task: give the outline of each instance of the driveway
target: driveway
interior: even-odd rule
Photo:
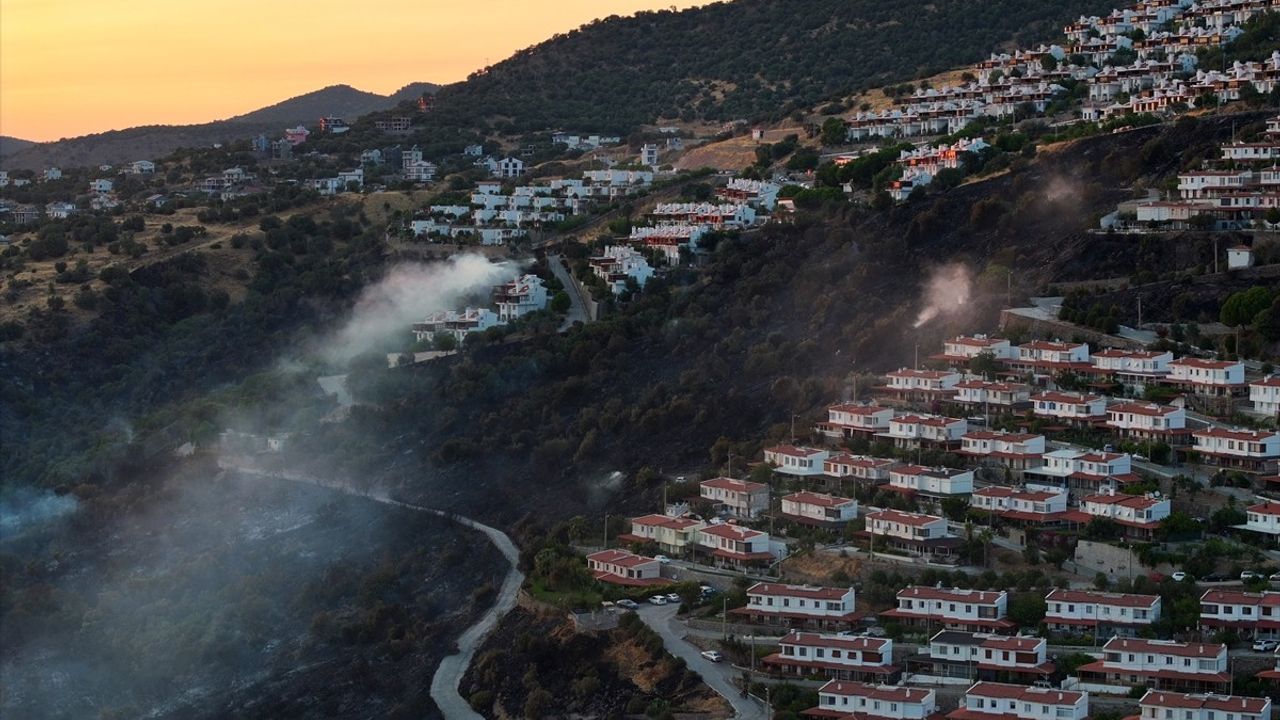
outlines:
[[[561,332],[567,330],[576,322],[588,323],[589,320],[579,286],[562,263],[561,257],[557,255],[550,255],[546,260],[556,278],[563,286],[571,301],[571,306],[560,328]]]
[[[646,605],[640,608],[637,613],[644,623],[660,635],[667,651],[674,656],[683,659],[689,668],[700,674],[705,683],[729,702],[737,718],[745,720],[767,720],[769,714],[764,707],[752,699],[744,696],[734,682],[741,677],[741,671],[734,669],[728,662],[714,663],[702,657],[699,649],[683,640],[688,630],[676,616],[679,607],[675,605],[652,606]]]

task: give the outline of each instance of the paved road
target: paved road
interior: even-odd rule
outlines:
[[[562,332],[570,328],[576,322],[581,322],[585,324],[589,322],[585,304],[578,285],[574,280],[568,270],[564,267],[560,256],[552,255],[547,258],[548,264],[555,276],[563,286],[571,301],[571,306],[559,330]]]
[[[288,471],[268,471],[258,469],[247,463],[239,463],[219,457],[219,467],[245,473],[317,485],[348,494],[367,498],[374,501],[440,516],[485,534],[511,564],[493,605],[480,619],[463,633],[457,641],[458,652],[443,659],[431,681],[430,694],[443,716],[448,720],[483,720],[460,694],[459,685],[480,644],[503,616],[515,607],[517,595],[524,578],[518,569],[519,551],[509,537],[502,531],[469,518],[440,510],[395,500],[379,492],[362,493],[348,485],[336,481],[326,480]]]
[[[742,674],[727,663],[714,663],[702,657],[698,648],[684,640],[688,628],[675,616],[679,607],[675,605],[653,606],[646,605],[639,609],[638,614],[642,621],[661,636],[664,646],[669,653],[684,660],[689,668],[699,673],[705,683],[729,702],[737,718],[744,720],[767,720],[768,714],[763,706],[751,699],[743,696],[734,683]]]

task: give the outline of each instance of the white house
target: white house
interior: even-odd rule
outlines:
[[[855,637],[804,632],[793,630],[779,641],[779,651],[762,659],[763,666],[779,674],[804,676],[815,675],[842,680],[882,680],[897,672],[898,668],[892,665],[893,641],[887,638]]]
[[[1043,465],[1025,471],[1028,485],[1040,489],[1064,489],[1072,491],[1077,497],[1083,494],[1093,494],[1118,484],[1123,485],[1140,481],[1141,477],[1132,472],[1131,456],[1124,454],[1065,449],[1045,453]]]
[[[766,564],[776,559],[770,548],[770,537],[767,533],[727,523],[723,524],[704,526],[698,533],[698,543],[700,548],[719,561],[739,567],[747,565]]]
[[[497,167],[492,174],[496,177],[507,178],[514,178],[524,175],[524,163],[520,159],[513,157],[507,157],[497,162]]]
[[[851,478],[878,484],[889,481],[889,471],[900,463],[894,459],[855,455],[848,453],[840,453],[830,456],[823,462],[823,474],[835,478]]]
[[[1272,430],[1247,430],[1211,427],[1192,432],[1194,448],[1204,460],[1211,463],[1253,472],[1270,473],[1280,468],[1280,432]]]
[[[603,582],[625,586],[641,586],[665,584],[670,582],[661,578],[659,560],[645,557],[624,550],[608,549],[587,555],[588,568],[592,573],[594,578]]]
[[[603,255],[590,258],[588,262],[595,275],[606,281],[614,295],[620,295],[627,291],[629,285],[633,283],[642,289],[655,272],[645,257],[633,248],[625,246],[606,246]]]
[[[789,475],[804,477],[822,475],[824,468],[824,463],[830,453],[826,450],[788,445],[779,445],[764,450],[764,461],[775,466],[777,472]]]
[[[1044,436],[1036,434],[981,430],[969,432],[962,436],[959,453],[984,462],[992,463],[1014,470],[1022,471],[1042,465],[1046,449]]]
[[[1139,703],[1140,711],[1138,717],[1142,720],[1164,720],[1168,718],[1179,720],[1269,720],[1272,716],[1272,703],[1270,698],[1211,694],[1187,694],[1153,689],[1147,691]]]
[[[894,415],[893,409],[874,405],[851,403],[842,403],[828,407],[828,421],[817,424],[816,431],[825,436],[840,439],[851,439],[858,433],[869,435],[888,431],[890,421]]]
[[[99,178],[91,181],[89,185],[89,192],[95,194],[103,194],[112,192],[114,185],[112,180],[105,178]]]
[[[916,626],[926,626],[971,631],[1007,631],[1015,627],[1015,623],[1007,619],[1008,594],[1004,591],[984,591],[955,588],[939,588],[924,586],[910,586],[897,592],[897,607],[881,613],[881,617]]]
[[[1270,535],[1280,536],[1280,503],[1265,501],[1247,507],[1247,523],[1239,528]]]
[[[422,321],[413,325],[412,329],[418,342],[434,341],[438,337],[445,335],[452,336],[458,344],[464,342],[468,334],[484,331],[503,324],[495,312],[486,308],[467,308],[461,312],[449,310],[433,313]]]
[[[1090,367],[1089,348],[1088,343],[1081,343],[1054,341],[1032,341],[1016,347],[1017,356],[1009,360],[1010,367],[1017,370],[1051,375],[1061,371],[1086,370]]]
[[[1108,379],[1140,387],[1165,378],[1170,374],[1173,355],[1168,351],[1156,351],[1113,349],[1094,352],[1091,358],[1094,376]]]
[[[953,402],[981,407],[994,406],[998,409],[1011,409],[1030,403],[1030,386],[1018,383],[995,382],[975,379],[958,382],[954,387],[956,392]]]
[[[1177,442],[1178,437],[1183,437],[1189,432],[1186,426],[1186,413],[1183,407],[1150,403],[1130,402],[1113,405],[1107,408],[1107,420],[1105,424],[1122,437]]]
[[[1062,514],[1066,512],[1068,496],[1066,492],[1061,490],[1034,490],[993,485],[976,490],[970,498],[971,507],[993,513],[1010,520],[1039,524],[1054,522],[1061,519]]]
[[[768,485],[760,483],[726,477],[719,477],[700,482],[700,496],[712,502],[717,509],[742,518],[754,518],[768,510],[770,503],[770,493]]]
[[[729,611],[733,614],[746,617],[748,622],[760,625],[777,625],[818,629],[846,627],[860,617],[855,608],[855,592],[853,588],[835,588],[760,582],[747,589],[747,606]]]
[[[1142,630],[1150,628],[1161,616],[1161,598],[1157,595],[1126,594],[1056,588],[1046,595],[1046,609],[1045,622],[1050,631],[1081,634],[1133,636]]]
[[[966,691],[959,708],[947,714],[947,720],[1046,720],[1052,718],[1062,720],[1084,720],[1089,713],[1087,692],[1067,691],[1050,688],[990,682],[977,682]]]
[[[1077,672],[1082,682],[1122,686],[1145,685],[1160,689],[1191,688],[1210,690],[1226,690],[1232,681],[1228,668],[1227,647],[1221,644],[1185,643],[1176,641],[1113,637],[1103,646],[1103,659],[1078,667]]]
[[[631,519],[631,532],[618,536],[618,541],[643,544],[650,542],[656,543],[664,552],[679,556],[684,554],[700,543],[699,534],[705,523],[699,520],[656,514],[652,514]]]
[[[1195,358],[1181,358],[1170,362],[1169,383],[1203,395],[1229,395],[1236,391],[1243,391],[1245,386],[1243,361],[1229,361],[1207,360]]]
[[[830,680],[818,690],[818,706],[806,710],[803,714],[814,717],[849,718],[868,718],[874,720],[923,720],[937,714],[936,692],[931,689],[909,687],[897,685],[875,685],[852,681]]]
[[[858,504],[856,500],[832,495],[807,491],[802,491],[784,496],[781,501],[781,511],[783,516],[801,523],[819,525],[843,524],[856,518],[858,511]]]
[[[1117,492],[1109,487],[1106,492],[1081,498],[1080,511],[1088,516],[1109,519],[1131,530],[1135,530],[1147,535],[1153,533],[1170,513],[1170,499],[1146,495],[1130,495]]]
[[[1036,394],[1031,397],[1033,413],[1038,416],[1052,418],[1074,423],[1081,422],[1085,423],[1106,420],[1106,400],[1103,396],[1053,391]]]
[[[980,355],[988,354],[1001,361],[1012,359],[1016,356],[1016,352],[1007,339],[992,337],[980,334],[972,336],[960,336],[944,341],[944,352],[940,355],[935,355],[933,359],[943,360],[955,366],[966,365],[974,358]]]
[[[541,278],[532,274],[526,274],[498,286],[494,290],[494,301],[498,309],[498,317],[504,321],[513,320],[545,308],[548,302],[547,291]]]
[[[1280,592],[1267,591],[1261,592],[1247,592],[1229,589],[1211,588],[1203,593],[1200,599],[1200,629],[1212,632],[1224,629],[1233,629],[1246,636],[1261,636],[1274,637],[1280,630]]]
[[[954,387],[963,379],[959,372],[920,370],[908,368],[902,368],[887,374],[888,389],[901,399],[910,400],[926,401],[953,397]]]
[[[1253,266],[1254,262],[1254,255],[1250,247],[1241,245],[1232,247],[1227,250],[1227,270],[1245,269]]]
[[[44,170],[42,177],[44,181],[50,181],[62,179],[62,171],[57,167],[51,167]]]
[[[1048,660],[1046,639],[1038,637],[1013,636],[952,630],[941,630],[930,638],[927,650],[932,666],[932,676],[987,679],[1019,679],[1030,682],[1047,678],[1054,670],[1054,664]]]
[[[1250,392],[1249,397],[1255,412],[1271,417],[1280,416],[1280,375],[1268,375],[1262,379],[1249,384]]]
[[[932,468],[914,465],[905,465],[891,470],[889,489],[934,498],[963,497],[973,493],[974,471],[941,467]]]
[[[958,448],[962,437],[968,430],[967,420],[926,414],[911,414],[893,418],[890,422],[889,432],[876,434],[877,436],[892,440],[897,447],[912,448],[923,445],[945,448]]]

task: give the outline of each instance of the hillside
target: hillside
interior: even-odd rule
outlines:
[[[1072,0],[1049,4],[1028,0],[910,0],[888,4],[875,0],[741,0],[678,12],[663,11],[603,19],[520,52],[506,60],[472,75],[467,81],[440,89],[436,111],[458,121],[477,118],[510,118],[512,129],[528,130],[558,127],[623,132],[661,117],[727,119],[781,116],[828,98],[918,77],[979,60],[994,50],[1055,39],[1062,25],[1083,13],[1106,13],[1114,4],[1109,0]]]
[[[375,111],[389,109],[401,102],[435,90],[436,86],[429,83],[415,83],[387,96],[361,91],[346,85],[336,85],[289,99],[261,109],[223,120],[200,124],[179,126],[154,125],[111,131],[21,147],[5,158],[5,168],[38,170],[50,166],[75,166],[122,163],[137,159],[158,158],[179,148],[207,146],[266,133],[276,137],[287,126],[303,123],[313,123],[324,115],[333,114],[350,120]]]
[[[6,157],[32,146],[36,144],[35,142],[9,136],[0,136],[0,158]]]

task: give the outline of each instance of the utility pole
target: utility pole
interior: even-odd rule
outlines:
[[[728,453],[728,458],[727,477],[733,478],[732,465],[733,453],[731,449]]]
[[[607,512],[604,517],[603,536],[603,549],[608,549],[608,521],[609,515]]]
[[[1142,329],[1142,302],[1140,294],[1137,298],[1137,315],[1138,319],[1137,322],[1138,329]]]
[[[727,640],[727,596],[722,596],[722,640]]]
[[[914,356],[913,369],[919,370],[918,354],[919,346],[917,341],[914,347],[915,347],[914,352]]]

